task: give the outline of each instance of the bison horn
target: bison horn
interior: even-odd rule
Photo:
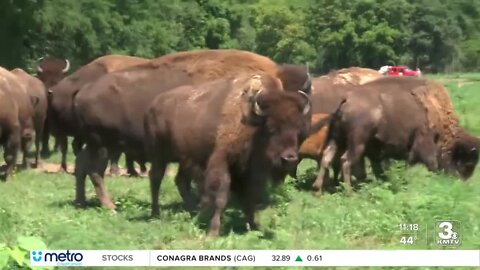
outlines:
[[[307,78],[302,87],[301,91],[308,92],[309,92],[310,89],[309,89],[311,85],[311,77],[310,73],[307,72]]]
[[[472,152],[477,152],[477,148],[475,147],[473,147],[469,150]]]
[[[44,58],[45,57],[42,57],[38,59],[37,62],[37,72],[41,72],[39,73],[43,72],[43,70],[38,63],[42,61]]]
[[[65,73],[69,70],[70,66],[70,63],[68,59],[65,59],[66,64],[64,69],[62,69],[62,72]]]
[[[303,109],[303,115],[308,115],[310,113],[311,107],[311,102],[309,96],[303,91],[298,91],[301,95],[301,96],[305,98],[306,102],[305,107]]]
[[[260,107],[259,103],[258,105],[257,98],[258,96],[262,91],[263,90],[259,90],[255,95],[253,109],[254,114],[255,114],[259,116],[265,116],[266,114]]]

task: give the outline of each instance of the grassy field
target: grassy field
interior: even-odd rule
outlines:
[[[84,210],[75,209],[72,205],[74,193],[74,177],[67,174],[49,174],[30,171],[19,171],[12,182],[0,184],[0,266],[2,243],[13,249],[21,247],[18,238],[24,236],[35,236],[42,240],[49,249],[442,249],[433,242],[435,220],[453,219],[461,222],[462,249],[480,249],[480,171],[476,173],[467,183],[449,176],[429,173],[421,166],[407,168],[402,164],[395,164],[388,172],[389,182],[379,182],[372,179],[369,183],[359,187],[353,196],[347,197],[341,192],[316,197],[310,190],[303,188],[310,186],[315,176],[313,162],[306,160],[301,164],[299,181],[288,179],[286,184],[271,192],[272,204],[258,214],[262,226],[259,232],[246,232],[243,216],[237,208],[229,207],[223,219],[223,235],[216,239],[206,238],[205,225],[182,209],[179,195],[171,178],[164,180],[161,193],[161,219],[149,220],[150,205],[148,178],[137,179],[122,177],[106,179],[109,191],[120,208],[117,214],[99,208],[96,199],[89,200],[92,206]],[[480,75],[433,76],[449,88],[456,110],[461,116],[461,123],[476,134],[480,134]],[[403,223],[421,225],[415,244],[401,244],[399,226]],[[92,186],[88,181],[87,196],[92,199],[94,195]],[[14,269],[19,267],[11,258],[7,268]],[[51,161],[58,161],[59,156],[52,156]]]

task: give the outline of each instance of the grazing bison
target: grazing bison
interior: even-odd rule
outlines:
[[[394,79],[400,83],[410,82],[410,84],[404,89],[410,91],[427,109],[427,118],[430,127],[438,132],[439,136],[439,166],[442,170],[466,180],[470,178],[473,174],[479,158],[480,139],[471,135],[467,130],[460,126],[458,117],[455,112],[454,108],[446,88],[439,84],[433,81],[424,79],[420,80],[415,80],[415,78],[404,78],[404,80],[396,78]]]
[[[21,144],[23,155],[22,164],[24,167],[28,167],[27,157],[31,144],[31,143],[35,136],[35,131],[33,122],[34,114],[34,107],[38,104],[39,100],[38,98],[29,96],[26,90],[14,74],[7,70],[0,67],[0,85],[2,85],[4,90],[14,99],[18,108],[18,116],[20,123],[21,133]]]
[[[159,190],[166,166],[171,162],[179,162],[185,174],[190,175],[185,180],[191,178],[191,172],[203,172],[204,178],[201,188],[204,203],[213,209],[214,213],[210,223],[209,234],[218,235],[220,227],[220,217],[228,201],[230,189],[238,196],[249,225],[253,229],[257,227],[254,217],[255,208],[266,185],[266,180],[272,177],[272,171],[297,162],[298,138],[303,129],[303,118],[310,113],[310,100],[304,92],[291,92],[283,91],[281,81],[269,74],[264,75],[247,76],[236,79],[220,80],[198,86],[183,86],[157,96],[145,116],[146,144],[152,164],[150,175],[152,200],[152,215],[159,216],[158,200]],[[182,185],[183,189],[179,188],[183,198],[188,200],[190,182]]]
[[[35,77],[30,75],[23,70],[18,68],[15,69],[10,72],[16,75],[18,79],[26,90],[28,95],[32,99],[39,99],[34,109],[34,114],[33,123],[35,131],[35,161],[34,166],[37,167],[38,165],[39,159],[40,143],[42,139],[47,113],[47,96],[46,89],[44,85],[40,80]]]
[[[147,107],[158,94],[182,85],[195,85],[221,78],[235,77],[243,73],[252,73],[265,72],[280,79],[283,84],[282,89],[289,91],[303,91],[309,93],[311,85],[310,78],[305,68],[291,65],[280,66],[268,58],[250,52],[235,50],[201,50],[169,54],[143,64],[108,74],[81,90],[75,97],[75,112],[79,120],[87,146],[76,158],[76,169],[77,189],[76,202],[80,205],[85,205],[85,176],[89,175],[96,188],[97,195],[105,208],[115,208],[105,189],[103,180],[107,153],[123,151],[139,160],[145,160],[143,118]],[[304,118],[305,129],[307,129],[307,117]]]
[[[331,121],[327,146],[324,152],[319,179],[314,185],[321,189],[323,172],[335,157],[341,155],[342,169],[348,192],[350,189],[350,167],[357,162],[364,155],[375,160],[387,158],[405,159],[411,163],[420,162],[426,164],[431,171],[439,169],[456,174],[465,179],[471,176],[478,161],[478,152],[480,141],[476,138],[470,135],[459,125],[446,89],[437,83],[428,80],[415,78],[397,78],[389,77],[373,81],[348,94],[346,101],[339,108]],[[374,172],[379,170],[374,167]]]
[[[117,55],[108,55],[96,59],[88,64],[82,67],[62,80],[51,89],[50,100],[50,111],[49,120],[50,118],[52,132],[59,141],[62,154],[61,169],[67,170],[66,157],[68,146],[67,136],[75,136],[79,134],[77,129],[78,125],[73,113],[73,101],[74,97],[84,85],[88,84],[93,82],[103,75],[111,72],[142,63],[148,62],[146,59],[136,57]],[[115,174],[119,172],[117,162],[121,153],[117,153],[112,159],[112,170]],[[77,140],[75,146],[80,147],[81,143]],[[131,170],[129,165],[129,173],[135,174]]]
[[[7,182],[10,179],[16,164],[21,138],[21,127],[19,119],[19,112],[17,102],[12,96],[7,88],[10,85],[0,82],[0,144],[4,149],[4,159],[6,163],[6,168],[4,177]],[[0,81],[3,81],[3,77],[0,77]]]
[[[68,59],[62,59],[54,57],[48,56],[46,57],[41,57],[37,62],[37,76],[45,85],[49,93],[51,93],[50,89],[62,80],[66,75],[70,68],[70,63]],[[47,117],[47,121],[44,128],[44,132],[42,142],[42,156],[46,157],[50,155],[49,143],[50,131],[50,124]],[[57,147],[59,142],[55,142],[55,150]]]

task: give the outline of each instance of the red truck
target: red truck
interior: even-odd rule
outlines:
[[[387,75],[390,76],[421,76],[421,72],[419,68],[416,69],[418,70],[413,70],[407,67],[408,66],[389,66],[388,69]]]

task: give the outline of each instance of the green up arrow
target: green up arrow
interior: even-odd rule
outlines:
[[[303,261],[301,257],[298,255],[295,261],[298,262],[302,262]]]

